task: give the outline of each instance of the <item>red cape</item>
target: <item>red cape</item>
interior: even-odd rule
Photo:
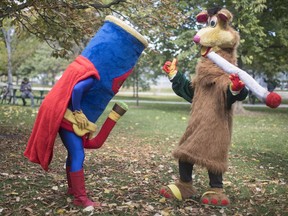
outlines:
[[[69,102],[74,86],[80,81],[92,76],[97,77],[95,78],[100,79],[98,72],[94,66],[89,60],[82,56],[78,56],[67,68],[63,74],[61,78],[47,95],[40,106],[38,114],[35,121],[34,126],[25,151],[24,156],[28,158],[32,162],[40,164],[43,169],[47,171],[53,156],[54,143],[61,123]]]

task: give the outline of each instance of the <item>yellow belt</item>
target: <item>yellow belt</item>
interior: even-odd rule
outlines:
[[[64,115],[64,119],[68,120],[72,125],[74,131],[78,136],[82,136],[88,133],[92,133],[96,131],[97,127],[95,126],[97,125],[89,121],[88,122],[88,126],[87,124],[86,128],[82,129],[79,128],[76,121],[72,111],[69,109],[67,109]]]

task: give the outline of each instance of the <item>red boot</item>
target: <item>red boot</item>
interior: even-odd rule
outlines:
[[[87,207],[90,206],[96,207],[100,207],[101,205],[100,203],[94,202],[89,199],[88,199],[85,188],[85,184],[84,173],[83,169],[80,170],[76,172],[70,172],[70,175],[72,187],[74,198],[73,204],[77,206]]]
[[[70,166],[66,166],[66,174],[68,187],[67,192],[66,194],[71,195],[73,195],[72,187],[70,173]]]

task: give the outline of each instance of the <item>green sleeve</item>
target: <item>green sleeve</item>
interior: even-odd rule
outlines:
[[[183,73],[178,72],[172,80],[170,80],[172,83],[172,88],[175,93],[179,96],[183,98],[190,103],[192,103],[192,99],[194,94],[194,90],[191,85],[191,81],[186,78]]]
[[[172,83],[172,88],[175,93],[179,96],[183,98],[190,103],[192,103],[193,96],[194,94],[194,90],[191,84],[191,81],[186,78],[183,73],[178,72],[172,80],[170,80]],[[234,96],[231,92],[228,85],[227,92],[227,105],[229,109],[231,108],[232,104],[236,101],[240,101],[245,100],[248,94],[248,90],[245,88],[243,88],[239,94]]]
[[[230,110],[231,108],[233,103],[237,101],[241,101],[245,100],[248,94],[248,89],[244,87],[240,92],[239,94],[235,95],[232,94],[228,85],[227,92],[227,105]]]

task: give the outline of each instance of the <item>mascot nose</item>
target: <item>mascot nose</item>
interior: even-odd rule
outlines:
[[[196,35],[195,35],[193,39],[193,40],[195,43],[199,43],[200,41],[200,36]]]

